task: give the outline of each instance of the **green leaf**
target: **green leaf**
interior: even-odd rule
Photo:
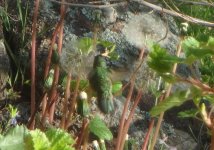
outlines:
[[[185,60],[176,56],[171,55],[168,53],[167,53],[166,49],[160,47],[160,46],[156,44],[153,46],[153,50],[149,53],[148,63],[149,67],[158,72],[159,73],[164,73],[171,72],[172,70],[172,69],[174,63],[182,62]]]
[[[24,137],[28,132],[28,130],[23,126],[16,126],[16,127],[10,130],[6,135],[6,136],[0,139],[0,149],[3,150],[23,150],[24,148]]]
[[[198,48],[200,45],[200,44],[196,39],[192,37],[190,37],[186,38],[184,41],[183,39],[182,46],[184,49],[185,50],[189,48],[190,47],[194,48]]]
[[[107,41],[99,40],[98,43],[101,44],[101,45],[109,50],[109,53],[113,52],[115,49],[116,45],[114,43]]]
[[[209,48],[214,49],[214,37],[209,37],[207,44],[207,48],[208,46]]]
[[[214,55],[214,51],[213,47],[209,48],[211,47],[209,46],[213,44],[213,40],[211,37],[207,45],[205,46],[204,46],[195,39],[193,37],[189,37],[185,39],[182,44],[182,47],[184,51],[187,58],[186,62],[192,62],[198,59],[200,59],[207,55]]]
[[[47,150],[49,148],[50,144],[45,134],[46,133],[44,133],[38,129],[34,130],[30,131],[30,132],[25,138],[25,149],[28,150]]]
[[[200,112],[196,109],[192,109],[184,111],[178,113],[178,117],[182,118],[186,118],[193,117],[193,118],[197,116],[196,115]]]
[[[108,54],[108,56],[109,56],[111,61],[115,61],[119,59],[120,57],[118,53],[114,51]]]
[[[81,116],[86,117],[90,114],[90,110],[89,106],[88,101],[87,99],[78,99],[77,104],[77,111]]]
[[[53,150],[73,150],[75,149],[71,147],[74,143],[74,141],[71,136],[71,135],[61,129],[58,129],[53,128],[49,129],[46,133],[46,135],[50,142],[50,148],[48,149]]]
[[[92,39],[87,37],[82,37],[84,38],[79,39],[77,44],[79,45],[77,45],[79,49],[80,49],[82,53],[88,55],[93,49],[93,40]]]
[[[111,140],[113,137],[112,133],[111,132],[107,127],[103,121],[97,116],[96,116],[90,121],[89,126],[89,128],[90,132],[91,132],[101,139],[107,140]]]
[[[169,83],[174,83],[178,80],[177,79],[173,74],[169,73],[161,73],[163,74],[159,74],[164,80],[165,81]]]
[[[79,90],[84,91],[89,85],[89,81],[87,80],[80,80],[79,86]],[[71,80],[71,90],[74,90],[75,89],[77,84],[76,80]]]
[[[46,79],[45,80],[44,86],[47,90],[51,89],[52,83],[53,83],[54,75],[54,71],[52,68],[49,72],[49,73]]]
[[[54,64],[59,64],[60,57],[58,51],[57,50],[53,50],[52,57],[51,58],[51,62]]]
[[[118,81],[119,82],[114,82],[112,85],[112,94],[114,94],[120,91],[122,87],[122,82]]]
[[[191,94],[190,90],[189,89],[186,91],[179,91],[168,97],[161,102],[156,106],[153,107],[150,112],[152,116],[156,116],[160,114],[162,112],[164,112],[169,109],[175,106],[179,106],[184,103],[184,102],[190,98]]]

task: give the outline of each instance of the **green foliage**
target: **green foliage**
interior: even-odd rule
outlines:
[[[211,56],[207,56],[201,60],[201,64],[199,70],[200,68],[201,75],[203,82],[207,84],[212,87],[214,87],[214,62],[212,57]]]
[[[50,143],[47,138],[45,134],[46,133],[41,132],[39,129],[35,129],[37,130],[28,131],[28,134],[24,137],[25,149],[26,150],[47,150],[49,148],[50,144]]]
[[[122,86],[122,82],[120,81],[116,82],[115,81],[112,85],[112,94],[115,94],[121,90]]]
[[[64,131],[60,129],[56,129],[52,128],[47,131],[48,132],[43,132],[38,129],[29,131],[28,129],[23,126],[16,126],[16,127],[9,131],[5,136],[0,138],[0,146],[1,150],[57,150],[61,149],[66,150],[73,150],[75,149],[71,147],[74,143],[74,141],[69,134]]]
[[[87,56],[92,50],[93,52],[94,44],[93,39],[86,37],[82,37],[84,38],[80,38],[77,42],[77,46],[78,48],[81,52],[81,53],[86,55]],[[116,45],[114,43],[107,41],[101,40],[97,40],[97,44],[100,44],[101,45],[108,50],[108,53],[111,60],[116,60],[120,57],[119,56],[115,50]]]
[[[88,101],[87,94],[87,93],[83,91],[81,92],[80,92],[78,101],[77,102],[77,111],[81,116],[86,117],[90,114],[90,110]]]
[[[170,6],[170,3],[175,3],[171,5],[172,7],[176,6],[180,11],[182,13],[192,16],[196,18],[200,18],[200,19],[212,22],[214,19],[214,11],[213,7],[198,5],[189,5],[184,2],[174,1],[169,1],[168,5],[169,4]],[[208,27],[199,25],[197,24],[190,24],[190,26],[188,30],[187,35],[195,37],[198,40],[202,41],[206,41],[207,40],[209,36],[214,36],[214,30]],[[177,21],[180,23],[184,21],[182,20]]]
[[[102,139],[106,140],[110,140],[114,137],[113,136],[111,132],[107,127],[103,121],[97,116],[96,116],[90,121],[89,126],[89,128],[90,132],[91,132],[99,138]]]
[[[45,89],[50,90],[54,79],[54,71],[52,68],[49,72],[49,73],[46,79],[45,78],[45,82],[44,85]]]
[[[16,127],[8,132],[5,136],[0,139],[0,146],[1,150],[24,150],[24,137],[27,135],[28,131],[25,127],[21,126],[16,126]]]
[[[61,150],[59,149],[66,150],[72,150],[74,149],[70,147],[74,144],[74,141],[71,136],[71,135],[61,129],[51,128],[45,133],[50,143],[50,145],[49,149],[52,150]]]
[[[172,71],[173,64],[178,62],[182,62],[184,60],[182,59],[177,57],[169,54],[170,53],[167,53],[166,49],[160,47],[160,46],[156,44],[153,46],[153,50],[149,53],[148,63],[149,67],[153,69],[159,73],[167,73]]]
[[[186,59],[186,63],[191,64],[195,61],[199,59],[203,58],[208,55],[214,55],[214,48],[210,46],[213,44],[212,38],[208,38],[211,39],[206,43],[208,44],[204,44],[202,41],[201,43],[196,40],[196,39],[192,37],[189,37],[185,39],[182,44],[182,47],[184,51],[187,58]]]
[[[7,31],[9,31],[11,28],[10,20],[8,12],[8,7],[7,2],[4,7],[0,6],[0,16],[4,26]]]
[[[9,104],[8,111],[9,109],[10,114],[10,118],[12,118],[16,117],[16,116],[18,113],[18,109]]]
[[[178,113],[178,117],[183,118],[190,118],[188,117],[196,118],[197,114],[199,113],[198,109],[191,109],[189,110],[183,111]]]
[[[179,91],[168,97],[163,101],[158,104],[158,105],[153,107],[150,112],[152,116],[156,116],[160,114],[160,113],[165,111],[173,107],[178,106],[179,106],[184,103],[187,99],[191,98],[190,95],[191,95],[191,91],[189,90],[185,91]]]
[[[85,37],[83,38],[82,38],[78,40],[78,44],[77,45],[80,50],[82,53],[87,55],[88,54],[93,50],[93,40],[90,38]]]
[[[54,49],[53,52],[51,59],[51,62],[54,64],[59,64],[60,58],[60,57],[57,50]]]

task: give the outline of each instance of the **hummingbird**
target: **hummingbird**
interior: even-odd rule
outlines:
[[[89,79],[90,84],[97,94],[98,105],[102,112],[106,113],[107,114],[113,111],[114,109],[113,97],[112,90],[112,82],[109,76],[110,75],[110,71],[108,68],[106,61],[107,56],[104,54],[97,54],[94,59],[93,68],[91,73]]]

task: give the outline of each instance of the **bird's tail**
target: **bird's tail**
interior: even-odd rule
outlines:
[[[114,106],[113,97],[112,93],[108,91],[103,91],[105,92],[99,93],[97,99],[98,97],[98,103],[101,110],[102,111],[107,114],[112,112],[114,110]]]

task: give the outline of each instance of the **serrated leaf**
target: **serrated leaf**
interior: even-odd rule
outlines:
[[[102,120],[97,116],[96,116],[90,121],[89,126],[90,133],[91,132],[95,135],[101,139],[107,140],[111,140],[113,137],[112,133],[111,132]]]
[[[187,48],[192,47],[193,48],[197,48],[201,45],[200,44],[196,39],[192,37],[190,37],[186,38],[184,41],[183,39],[182,46],[184,49],[185,51],[186,49]]]
[[[99,40],[98,43],[101,44],[101,45],[109,50],[109,53],[113,52],[115,49],[116,45],[114,43],[107,41]]]
[[[149,67],[153,69],[159,73],[164,73],[171,72],[172,70],[173,64],[175,63],[182,62],[185,60],[176,56],[171,55],[168,53],[167,53],[166,49],[160,47],[160,46],[156,44],[153,46],[153,50],[149,53],[148,63]]]
[[[43,132],[38,129],[30,131],[28,135],[25,138],[25,150],[47,150],[49,148],[50,144],[44,132]]]
[[[190,98],[191,93],[189,89],[186,91],[179,91],[168,97],[161,102],[156,106],[155,106],[151,109],[150,113],[152,116],[156,116],[160,114],[162,112],[164,112],[169,109],[176,106],[180,106],[182,104],[187,100]]]
[[[209,47],[208,45],[204,46],[195,39],[193,37],[189,37],[183,41],[182,46],[183,49],[187,58],[188,59],[184,62],[192,62],[198,59],[200,59],[207,55],[214,55],[214,51],[213,47]],[[213,39],[211,38],[210,37],[209,45],[212,45],[213,41],[212,43]]]
[[[58,129],[52,128],[50,129],[46,132],[46,135],[50,142],[50,150],[73,150],[75,149],[70,146],[74,144],[74,140],[71,137],[71,135],[61,129]]]
[[[25,135],[29,132],[28,131],[24,126],[16,126],[16,127],[10,130],[5,136],[6,137],[1,138],[0,141],[0,149],[3,150],[23,150],[24,148],[24,139]]]
[[[93,40],[92,39],[87,37],[84,37],[78,40],[78,47],[81,51],[82,53],[88,55],[93,49]]]
[[[183,111],[178,113],[178,117],[183,118],[187,118],[194,117],[192,118],[196,117],[197,113],[198,113],[200,112],[196,109],[191,109],[189,110]]]
[[[120,91],[122,87],[122,82],[118,81],[119,82],[114,82],[112,85],[112,94],[114,94]]]

